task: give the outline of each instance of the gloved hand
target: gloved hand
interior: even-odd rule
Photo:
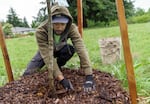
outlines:
[[[69,90],[74,90],[73,86],[70,81],[64,78],[64,79],[60,81],[60,82],[64,88],[64,89]]]
[[[93,76],[91,75],[87,75],[86,78],[86,80],[84,84],[84,91],[87,92],[92,92],[90,91],[95,90],[95,84],[93,78]]]

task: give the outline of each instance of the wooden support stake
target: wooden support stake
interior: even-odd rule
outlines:
[[[129,42],[127,29],[127,25],[125,17],[124,6],[123,1],[121,0],[116,0],[117,9],[118,13],[118,15],[120,26],[121,35],[123,47],[124,52],[124,56],[126,65],[127,76],[128,78],[129,90],[131,101],[132,104],[137,104],[137,97],[136,84],[135,80],[134,71],[132,59],[131,55]]]
[[[11,65],[9,59],[9,57],[6,46],[4,35],[1,24],[0,25],[0,44],[3,56],[4,60],[7,73],[9,82],[14,81],[13,75],[12,72]]]
[[[82,10],[83,12],[82,5],[82,0],[77,0],[77,9],[78,13],[77,11],[78,15],[78,20],[77,18],[78,22],[78,28],[79,32],[81,35],[82,38],[83,36],[83,15]]]

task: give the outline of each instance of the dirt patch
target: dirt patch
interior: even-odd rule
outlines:
[[[0,87],[0,104],[131,104],[130,99],[128,94],[122,87],[120,81],[111,75],[111,74],[95,70],[94,71],[94,77],[96,85],[96,90],[90,93],[86,93],[84,92],[82,87],[84,82],[85,77],[82,70],[73,69],[67,70],[69,69],[63,69],[62,72],[63,72],[65,77],[71,81],[76,91],[72,92],[62,93],[58,94],[58,98],[56,99],[50,97],[49,94],[49,90],[48,81],[49,83],[48,76],[48,71],[46,71],[38,73],[24,77],[22,77],[18,80],[9,83],[2,87]],[[62,86],[58,83],[60,82],[55,81],[56,90],[59,91],[63,90]]]

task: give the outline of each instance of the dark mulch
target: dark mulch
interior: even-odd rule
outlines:
[[[71,81],[76,91],[72,92],[60,93],[57,95],[58,97],[57,99],[51,98],[50,95],[48,83],[49,82],[48,77],[48,71],[46,71],[38,73],[24,77],[22,77],[19,79],[10,83],[9,83],[2,87],[0,87],[0,104],[131,104],[130,101],[129,95],[122,87],[120,81],[111,75],[111,74],[95,70],[94,71],[94,77],[96,85],[96,90],[90,93],[85,93],[83,90],[83,85],[85,77],[82,70],[63,69],[63,74],[64,72],[65,77]],[[55,80],[55,84],[57,92],[62,91],[63,89],[61,85],[56,81]]]

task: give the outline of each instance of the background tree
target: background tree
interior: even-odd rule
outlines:
[[[135,9],[134,8],[134,4],[133,6],[134,1],[128,0],[124,0],[125,14],[126,12],[126,18],[128,18],[134,15]]]
[[[47,11],[46,2],[43,1],[39,3],[42,5],[44,5],[39,11],[37,15],[37,17],[33,17],[34,19],[32,22],[31,27],[35,28],[40,25],[40,23],[47,19],[48,18]]]
[[[25,17],[24,17],[22,21],[21,17],[20,19],[17,14],[13,8],[10,8],[9,13],[7,16],[7,18],[6,22],[12,24],[14,28],[15,27],[29,27],[28,23]]]
[[[24,17],[22,22],[22,26],[25,27],[29,27],[26,17]]]
[[[9,13],[7,16],[7,18],[6,22],[11,24],[15,27],[20,25],[20,20],[17,15],[14,9],[12,8],[10,8]]]
[[[31,27],[34,28],[38,27],[38,25],[34,19],[31,24]]]
[[[109,22],[117,19],[117,14],[115,0],[85,0],[81,3],[83,3],[83,21],[84,27],[88,27],[88,23],[87,23],[89,20],[94,22],[95,23],[99,22],[103,22],[106,24],[104,25],[109,25]],[[77,21],[77,2],[76,0],[72,1],[73,0],[68,0],[69,6],[70,4],[69,9],[75,21],[76,23]],[[132,15],[133,12],[134,14],[134,6],[132,1],[128,0],[124,0],[126,15],[127,13],[127,17]]]
[[[145,13],[144,9],[140,8],[137,8],[135,12],[135,16],[140,16],[145,14]]]
[[[84,0],[82,1],[83,7],[83,25],[84,27],[88,27],[90,25],[90,21],[92,21],[93,24],[97,24],[98,23],[102,24],[102,26],[109,26],[109,23],[118,19],[117,15],[116,6],[115,0]],[[36,27],[47,18],[46,6],[45,1],[39,3],[43,5],[44,5],[39,11],[36,18],[35,16],[33,21],[31,25],[32,27]],[[70,12],[73,17],[75,23],[77,23],[77,0],[67,0],[70,6],[68,8]],[[125,9],[126,15],[127,18],[133,15],[134,15],[134,8],[133,1],[129,0],[124,0]]]

